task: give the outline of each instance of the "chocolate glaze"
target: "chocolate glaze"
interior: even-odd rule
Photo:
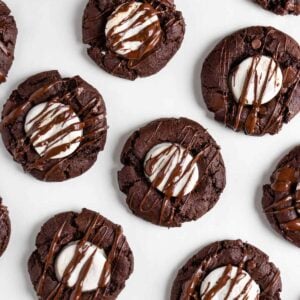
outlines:
[[[106,36],[107,40],[107,44],[110,49],[115,52],[119,50],[124,48],[124,43],[129,42],[140,42],[141,46],[136,50],[131,51],[123,55],[121,55],[130,60],[139,60],[143,58],[146,54],[152,51],[158,43],[160,39],[162,34],[159,20],[149,25],[145,28],[129,38],[122,40],[123,35],[128,31],[133,29],[141,25],[154,16],[158,16],[158,12],[150,4],[146,3],[142,3],[137,10],[133,11],[126,19],[122,21],[122,25],[131,19],[132,19],[138,14],[143,13],[132,23],[130,27],[118,33],[114,33],[116,26],[119,26],[121,24],[118,24],[108,31]],[[136,1],[130,1],[123,4],[110,16],[108,20],[116,17],[120,13],[125,13],[130,10],[131,5]]]

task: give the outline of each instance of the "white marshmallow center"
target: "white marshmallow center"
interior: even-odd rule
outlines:
[[[67,130],[73,125],[80,122],[79,118],[75,113],[70,106],[55,102],[46,102],[34,106],[28,113],[25,122],[25,131],[28,135],[30,131],[29,137],[33,140],[33,146],[38,154],[42,157],[48,152],[54,149],[59,149],[61,146],[61,151],[54,151],[58,153],[50,158],[52,159],[57,159],[66,157],[73,153],[80,145],[80,141],[79,141],[83,134],[83,130]],[[60,122],[55,121],[55,119],[60,118],[61,115],[62,117]],[[32,128],[34,128],[33,132],[30,132]],[[67,117],[64,120],[63,116]]]
[[[258,295],[260,294],[260,288],[258,284],[252,279],[248,273],[243,270],[238,275],[238,268],[233,266],[227,274],[226,267],[221,267],[214,270],[206,276],[201,285],[201,291],[200,289],[201,298],[204,298],[213,288],[218,286],[221,278],[223,278],[225,273],[227,277],[227,281],[225,285],[221,289],[217,289],[217,291],[211,299],[214,300],[224,300],[229,293],[227,300],[241,299],[245,299],[254,300],[258,299]],[[230,286],[234,283],[233,287]]]
[[[105,33],[107,38],[109,32],[112,31],[111,34],[116,35],[122,33],[120,39],[116,42],[119,43],[123,46],[115,49],[115,52],[120,55],[125,55],[131,52],[138,50],[142,46],[144,41],[139,39],[133,40],[135,39],[127,40],[135,36],[136,36],[146,28],[154,23],[159,22],[159,19],[157,15],[154,15],[146,19],[144,22],[136,24],[137,20],[141,17],[148,13],[140,7],[144,4],[140,2],[133,2],[129,5],[128,10],[123,10],[123,5],[119,6],[112,14],[115,17],[110,18],[106,24]],[[124,4],[127,5],[127,3]]]
[[[87,242],[83,248],[87,252],[84,252],[84,256],[74,269],[67,283],[69,287],[74,287],[79,279],[79,275],[84,265],[90,257],[94,254],[93,260],[88,272],[83,282],[82,292],[92,291],[97,289],[103,268],[106,261],[106,256],[104,251],[91,243]],[[65,271],[74,256],[78,242],[67,245],[59,254],[55,262],[56,275],[59,280],[62,280]]]
[[[180,195],[184,196],[190,193],[195,187],[199,178],[199,173],[198,166],[196,161],[193,162],[193,156],[184,148],[178,144],[166,143],[162,143],[155,146],[147,153],[144,164],[145,168],[145,174],[158,190],[164,193],[168,190],[169,194],[171,190],[171,196],[176,197]],[[151,163],[151,170],[146,166]]]
[[[230,79],[232,91],[236,100],[239,101],[243,93],[246,89],[245,97],[248,105],[252,105],[255,100],[257,101],[260,100],[262,104],[269,102],[277,96],[281,89],[283,82],[283,75],[280,66],[272,58],[265,56],[257,56],[253,57],[250,57],[241,62]]]

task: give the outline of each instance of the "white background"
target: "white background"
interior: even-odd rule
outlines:
[[[241,238],[254,244],[270,255],[271,260],[281,269],[283,284],[282,300],[299,300],[300,256],[299,249],[284,240],[272,231],[261,211],[261,186],[266,183],[278,160],[299,142],[300,120],[299,116],[283,128],[279,135],[256,138],[235,133],[215,122],[205,108],[199,87],[199,76],[202,63],[207,54],[222,37],[240,28],[253,25],[271,25],[288,33],[300,42],[300,17],[279,17],[263,10],[248,0],[177,0],[178,9],[182,10],[187,24],[185,40],[181,49],[164,70],[152,77],[131,82],[116,78],[99,69],[87,55],[81,40],[81,19],[86,0],[6,0],[15,17],[19,31],[14,63],[6,83],[0,86],[1,107],[13,89],[30,75],[50,69],[59,69],[64,76],[80,75],[102,93],[106,103],[110,128],[105,149],[92,169],[80,177],[63,183],[48,183],[40,182],[23,172],[20,166],[13,161],[1,142],[0,147],[0,193],[9,209],[12,223],[12,235],[8,249],[0,261],[0,298],[9,300],[36,299],[27,271],[27,260],[34,247],[34,241],[41,225],[54,214],[67,210],[78,210],[84,207],[96,210],[113,221],[122,225],[135,256],[135,270],[119,298],[123,300],[168,300],[171,286],[178,269],[193,254],[207,244],[216,240]],[[153,225],[133,216],[124,203],[124,196],[118,191],[117,172],[121,167],[119,157],[123,144],[132,131],[154,119],[167,116],[184,116],[194,119],[206,127],[221,147],[227,170],[227,186],[216,207],[198,221],[186,224],[182,228],[170,230]]]

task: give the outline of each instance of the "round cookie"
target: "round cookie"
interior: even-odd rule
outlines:
[[[174,282],[171,294],[171,300],[187,300],[226,299],[230,300],[239,299],[246,299],[253,300],[257,299],[266,300],[272,299],[273,300],[280,299],[281,285],[280,273],[274,264],[270,262],[267,255],[255,247],[240,240],[226,240],[211,244],[203,249],[195,255],[180,269]]]
[[[169,61],[173,57],[180,47],[185,34],[185,24],[181,12],[177,11],[175,6],[172,0],[144,0],[140,1],[122,0],[109,1],[105,0],[90,0],[83,15],[83,42],[89,45],[88,54],[95,62],[100,67],[111,74],[125,79],[134,80],[138,77],[144,77],[152,75],[160,71]]]
[[[31,77],[21,84],[10,96],[3,108],[1,128],[4,144],[15,160],[22,165],[24,170],[40,180],[49,181],[63,181],[80,175],[86,171],[95,163],[99,151],[103,150],[106,141],[107,129],[105,104],[102,97],[98,91],[78,76],[71,78],[64,78],[56,71],[50,71],[41,73]]]
[[[0,1],[0,83],[4,82],[6,81],[6,77],[8,73],[14,59],[14,53],[17,35],[17,29],[14,17],[10,15],[11,12],[4,2]]]
[[[288,122],[300,112],[300,48],[297,42],[287,35],[271,27],[249,27],[236,32],[222,40],[207,57],[204,63],[201,76],[203,97],[209,110],[214,113],[215,119],[236,131],[241,131],[249,135],[261,136],[265,134],[277,134],[284,124]]]
[[[124,166],[118,174],[118,179],[120,190],[127,195],[126,201],[129,207],[134,214],[157,225],[172,227],[180,226],[184,222],[198,219],[212,208],[218,200],[225,186],[226,179],[224,163],[219,148],[214,140],[202,126],[191,120],[184,118],[177,119],[173,118],[157,119],[133,133],[129,138],[124,147],[121,156],[121,161]]]
[[[280,161],[272,175],[270,180],[270,184],[268,184],[263,187],[263,193],[262,206],[267,217],[273,228],[287,240],[300,247],[300,146],[297,146]]]
[[[30,277],[39,299],[83,299],[81,300],[93,299],[97,300],[104,299],[116,299],[120,292],[125,286],[125,282],[129,277],[133,270],[133,255],[120,226],[113,223],[94,211],[83,209],[80,213],[70,212],[61,213],[48,220],[42,227],[36,239],[36,249],[32,254],[28,262],[28,269]]]
[[[282,15],[290,14],[299,15],[300,13],[300,1],[298,0],[255,0],[255,2],[259,4],[264,8],[268,10],[277,14]]]
[[[11,231],[11,225],[9,216],[7,208],[2,203],[2,199],[0,196],[0,256],[2,256],[7,247],[7,246],[9,242]]]

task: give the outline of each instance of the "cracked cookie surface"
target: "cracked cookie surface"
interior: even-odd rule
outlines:
[[[298,15],[300,14],[300,1],[298,0],[255,0],[255,2],[259,4],[264,8],[274,13],[281,15],[291,14]]]
[[[11,225],[9,216],[7,208],[2,203],[2,199],[0,196],[0,256],[2,256],[7,247],[7,246],[9,242],[11,230]]]
[[[214,113],[215,119],[230,128],[236,131],[240,131],[250,135],[261,136],[265,134],[275,134],[279,132],[285,122],[287,123],[300,112],[300,48],[298,43],[286,34],[271,27],[257,27],[246,28],[236,32],[222,40],[207,57],[204,63],[201,76],[202,90],[204,100],[209,110]],[[265,77],[269,72],[268,67],[272,65],[266,65],[263,78],[260,78],[262,74],[253,69],[252,74],[248,74],[242,83],[243,93],[247,93],[249,89],[254,89],[253,93],[257,96],[252,103],[247,103],[248,99],[242,95],[237,99],[234,94],[230,82],[234,82],[236,72],[241,69],[242,64],[246,59],[250,59],[250,68],[252,63],[259,64],[254,60],[259,60],[260,58],[269,59],[277,68],[275,75],[280,72],[280,82],[275,84],[281,85],[275,96],[265,103],[262,101],[264,97],[273,87],[273,81],[269,80],[265,81]],[[257,86],[261,83],[263,86],[258,96]],[[257,74],[259,78],[255,77]]]
[[[217,202],[225,186],[226,179],[224,163],[219,148],[214,140],[202,126],[191,120],[184,118],[177,119],[173,118],[157,119],[137,131],[130,136],[123,149],[121,156],[121,161],[124,166],[118,174],[118,178],[120,190],[127,195],[126,202],[133,213],[138,216],[157,225],[172,227],[181,226],[182,223],[198,219],[210,210]],[[152,150],[157,156],[155,157],[165,160],[158,162],[153,154],[152,161],[147,159]],[[151,169],[154,170],[153,176],[146,176],[147,172],[151,173]],[[150,163],[148,167],[146,161]],[[193,186],[189,185],[193,182]]]
[[[144,77],[152,75],[160,71],[169,61],[173,57],[180,47],[184,37],[185,29],[185,24],[181,12],[177,11],[175,6],[173,0],[134,1],[118,0],[111,1],[105,0],[90,0],[85,10],[83,18],[83,42],[89,45],[88,52],[89,56],[94,60],[97,65],[109,73],[116,76],[131,80],[135,80],[138,77]],[[107,39],[105,31],[108,19],[120,5],[129,4],[133,2],[146,4],[153,8],[157,13],[161,30],[161,35],[159,40],[146,55],[137,59],[129,59],[118,54],[110,49]],[[129,33],[130,39],[132,39],[132,34]],[[137,40],[141,40],[141,35]]]
[[[4,2],[0,1],[0,83],[6,81],[6,77],[8,73],[14,59],[14,53],[17,35],[17,29],[16,24],[14,18],[11,14],[10,10]]]
[[[95,163],[99,151],[103,150],[106,140],[107,129],[106,118],[106,108],[102,97],[98,91],[78,76],[71,78],[62,78],[58,71],[50,71],[34,75],[21,84],[11,95],[4,106],[2,114],[1,133],[5,145],[15,161],[21,164],[24,170],[38,179],[46,181],[63,181],[80,175],[86,171]]]
[[[300,247],[300,146],[297,146],[284,157],[281,160],[277,166],[270,179],[270,184],[265,185],[263,188],[263,192],[262,205],[267,218],[274,229],[283,237],[297,246]]]
[[[105,299],[115,300],[125,286],[125,282],[129,277],[133,270],[133,255],[120,226],[113,223],[94,211],[83,209],[80,213],[72,212],[67,212],[56,215],[45,223],[42,227],[36,239],[36,249],[29,258],[28,265],[28,269],[32,283],[40,299],[83,299],[81,300],[94,299],[96,300]],[[106,264],[104,265],[97,289],[89,291],[85,291],[81,290],[84,283],[84,277],[88,274],[83,271],[87,265],[84,264],[73,287],[69,287],[70,270],[74,271],[82,258],[81,254],[85,255],[86,247],[87,242],[88,244],[103,250],[106,256]],[[55,263],[60,253],[69,245],[77,241],[83,242],[82,247],[76,250],[71,261],[67,267],[60,281],[57,276],[57,267]]]
[[[250,277],[251,281],[246,282],[245,288],[238,289],[238,297],[243,296],[248,299],[246,294],[252,281],[258,284],[260,290],[259,299],[265,300],[272,299],[280,299],[281,285],[280,273],[274,264],[270,262],[267,255],[257,248],[240,240],[226,240],[213,243],[204,248],[190,259],[179,271],[173,285],[170,300],[190,300],[211,299],[210,296],[220,292],[227,284],[230,285],[227,296],[231,299],[238,299],[231,295],[233,294],[235,287],[247,273]],[[226,270],[222,275],[220,281],[216,280],[214,285],[211,283],[201,296],[201,286],[207,276],[217,269],[226,267],[229,268],[236,267],[241,276],[238,274],[230,280]]]

